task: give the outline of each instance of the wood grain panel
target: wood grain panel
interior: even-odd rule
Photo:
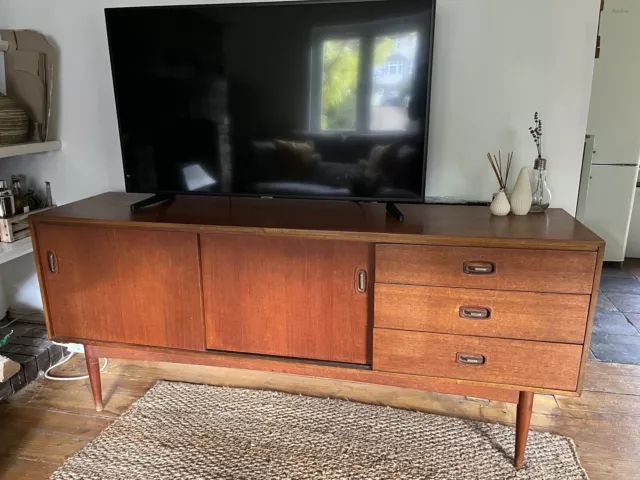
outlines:
[[[373,247],[363,243],[272,237],[225,235],[201,235],[201,244],[207,348],[218,350],[253,353],[361,364],[370,363],[370,326],[372,322],[369,293],[371,289]],[[366,272],[367,293],[357,293],[356,287],[358,270]]]
[[[129,229],[37,224],[39,270],[44,286],[43,294],[48,305],[49,334],[55,337],[71,337],[145,345],[200,350],[204,350],[204,334],[197,235],[192,233]],[[49,252],[55,255],[55,274],[49,270]]]
[[[599,291],[599,287],[601,279],[605,249],[603,244],[598,250],[597,254],[596,269],[593,282],[593,292],[591,296],[591,300],[585,335],[585,341],[582,354],[581,369],[579,377],[577,390],[579,394],[582,392],[583,384],[588,363],[592,334],[597,307]]]
[[[405,220],[401,223],[386,215],[384,205],[337,201],[197,196],[178,196],[174,202],[153,206],[131,213],[129,205],[150,196],[145,194],[110,192],[61,206],[29,217],[32,222],[49,221],[205,232],[289,236],[324,239],[337,239],[372,243],[379,242],[392,243],[491,246],[514,248],[550,248],[594,251],[605,242],[562,209],[549,209],[542,215],[494,217],[486,207],[454,205],[401,205]]]
[[[374,333],[374,354],[373,367],[375,371],[381,371],[500,383],[563,390],[576,390],[582,349],[579,345],[486,338],[381,329],[375,328]],[[457,361],[458,354],[469,355],[482,355],[487,359],[484,365],[465,365]]]
[[[518,390],[505,388],[500,385],[489,385],[484,382],[457,381],[444,378],[430,377],[373,371],[368,368],[352,368],[326,362],[300,361],[266,356],[220,352],[194,352],[148,347],[116,346],[102,344],[96,347],[100,357],[132,359],[150,361],[157,361],[212,366],[296,375],[319,378],[341,380],[423,390],[428,391],[490,399],[513,403],[518,402]]]
[[[589,294],[592,292],[596,263],[596,252],[574,252],[547,250],[534,250],[431,246],[380,244],[376,246],[376,282],[385,283],[510,290],[558,293]],[[465,264],[494,265],[495,271],[489,274],[472,274],[464,272]]]
[[[590,300],[590,295],[574,295],[453,288],[384,284],[375,284],[374,320],[375,327],[384,328],[454,334],[583,344]],[[465,308],[482,313],[487,312],[490,318],[463,318]]]

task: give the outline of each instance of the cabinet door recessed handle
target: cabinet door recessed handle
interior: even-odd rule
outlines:
[[[57,273],[56,258],[54,253],[52,252],[48,252],[48,264],[50,273]]]
[[[358,270],[356,273],[356,290],[357,292],[362,294],[367,292],[367,272],[364,270]]]
[[[465,262],[463,266],[463,271],[465,274],[480,275],[484,275],[491,274],[495,273],[496,269],[496,264],[492,262],[476,261],[471,262]]]
[[[468,365],[484,365],[486,362],[486,358],[484,355],[476,354],[469,354],[457,353],[456,358],[457,363]]]
[[[489,319],[491,315],[491,311],[489,308],[481,307],[462,306],[459,310],[459,315],[461,318],[474,319]]]

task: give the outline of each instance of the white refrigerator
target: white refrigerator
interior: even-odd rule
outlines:
[[[640,160],[640,0],[605,0],[600,26],[601,54],[595,63],[587,132],[595,139],[593,149],[586,148],[583,163],[583,173],[576,217],[606,241],[605,261],[624,261]]]

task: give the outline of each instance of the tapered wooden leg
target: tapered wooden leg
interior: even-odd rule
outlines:
[[[101,385],[100,363],[95,351],[95,347],[90,345],[85,345],[84,347],[86,363],[88,372],[96,410],[97,412],[101,412],[103,408]]]
[[[515,468],[519,469],[523,466],[524,462],[526,445],[529,431],[533,405],[534,393],[526,391],[521,391],[519,395],[519,399],[517,407],[516,432],[515,451]]]

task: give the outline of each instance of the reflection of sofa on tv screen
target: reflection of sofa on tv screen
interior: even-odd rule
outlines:
[[[241,159],[243,166],[235,171],[237,191],[269,195],[396,198],[419,199],[422,185],[423,144],[412,135],[360,135],[356,134],[326,135],[319,134],[293,138],[287,137],[261,141],[249,140],[235,142],[237,146],[242,145],[243,151],[236,149],[235,158]]]

